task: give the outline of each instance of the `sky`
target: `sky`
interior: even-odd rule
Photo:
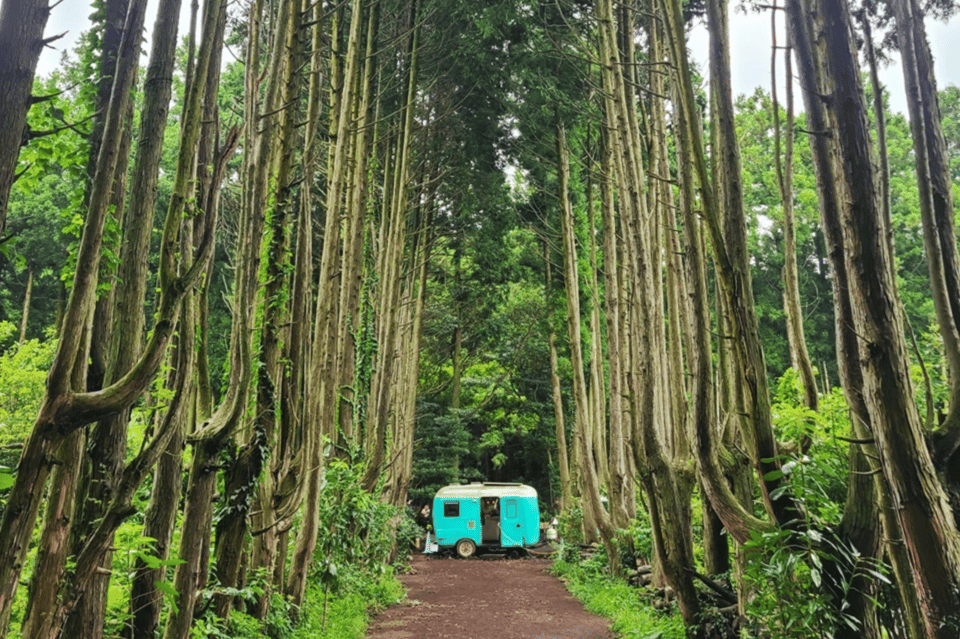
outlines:
[[[756,86],[760,86],[769,91],[771,73],[770,68],[771,22],[768,12],[747,14],[737,11],[731,11],[731,71],[733,88],[735,95],[752,93]],[[930,20],[925,23],[931,47],[938,90],[950,85],[960,86],[960,16],[956,16],[948,23]],[[906,115],[907,109],[903,88],[903,77],[898,55],[894,55],[894,62],[879,71],[880,80],[890,94],[890,107],[892,112]],[[697,26],[691,34],[690,47],[694,58],[706,69],[708,36],[705,27]],[[778,17],[779,34],[776,39],[780,45],[786,43],[782,17]],[[795,85],[795,100],[797,111],[802,110],[802,97]],[[778,95],[782,101],[785,95],[782,81],[778,85]],[[778,77],[783,75],[782,56],[778,62]]]
[[[769,14],[746,14],[733,10],[730,15],[731,27],[731,50],[732,82],[735,95],[752,93],[757,86],[770,90],[770,49],[771,39]],[[52,10],[46,31],[47,36],[68,32],[64,38],[52,44],[41,57],[38,74],[47,74],[58,66],[62,50],[72,48],[80,32],[88,26],[88,17],[91,12],[89,0],[64,0]],[[949,84],[960,86],[960,17],[955,17],[947,24],[937,21],[927,21],[927,29],[935,64],[938,88],[943,88]],[[881,70],[881,81],[890,93],[891,111],[906,114],[907,109],[902,87],[904,78],[897,62]],[[690,47],[694,58],[705,68],[707,55],[707,35],[704,27],[698,25],[691,34]],[[151,23],[156,12],[157,0],[148,0],[147,21]],[[185,30],[189,15],[189,2],[185,2],[181,18],[181,30]],[[802,108],[801,98],[797,92],[796,103],[798,110]],[[781,30],[778,42],[786,42]],[[779,94],[784,95],[781,83]],[[779,71],[782,76],[782,62]]]

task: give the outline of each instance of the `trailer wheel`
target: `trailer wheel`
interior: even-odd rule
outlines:
[[[471,539],[462,539],[457,542],[455,549],[458,556],[465,559],[474,555],[476,551],[476,545]]]

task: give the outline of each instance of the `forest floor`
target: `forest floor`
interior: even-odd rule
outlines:
[[[371,621],[366,639],[613,639],[617,635],[608,629],[609,620],[589,612],[567,591],[562,583],[548,572],[552,560],[539,558],[508,559],[495,555],[476,557],[467,560],[419,555],[412,557],[410,572],[399,577],[407,589],[407,597],[402,603],[386,610]]]

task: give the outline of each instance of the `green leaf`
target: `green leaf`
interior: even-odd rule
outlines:
[[[108,606],[112,607],[120,603],[124,600],[124,590],[117,585],[111,584],[108,589],[107,598],[107,602]]]
[[[768,472],[763,477],[763,481],[772,481],[776,480],[781,479],[784,475],[783,471],[779,469]]]
[[[5,490],[11,487],[14,483],[14,479],[13,475],[8,472],[4,470],[0,470],[0,490]]]
[[[159,558],[149,554],[141,552],[137,553],[137,555],[144,563],[149,569],[154,570],[159,568],[163,564]]]
[[[154,584],[164,595],[167,598],[172,610],[174,614],[178,614],[178,608],[176,604],[178,593],[176,589],[170,584],[166,582],[155,581]]]

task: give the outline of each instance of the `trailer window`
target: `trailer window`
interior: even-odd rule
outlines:
[[[517,518],[517,506],[516,502],[511,500],[506,502],[506,518]]]
[[[456,518],[460,516],[460,503],[457,501],[453,501],[449,502],[444,502],[444,517],[452,518]]]

